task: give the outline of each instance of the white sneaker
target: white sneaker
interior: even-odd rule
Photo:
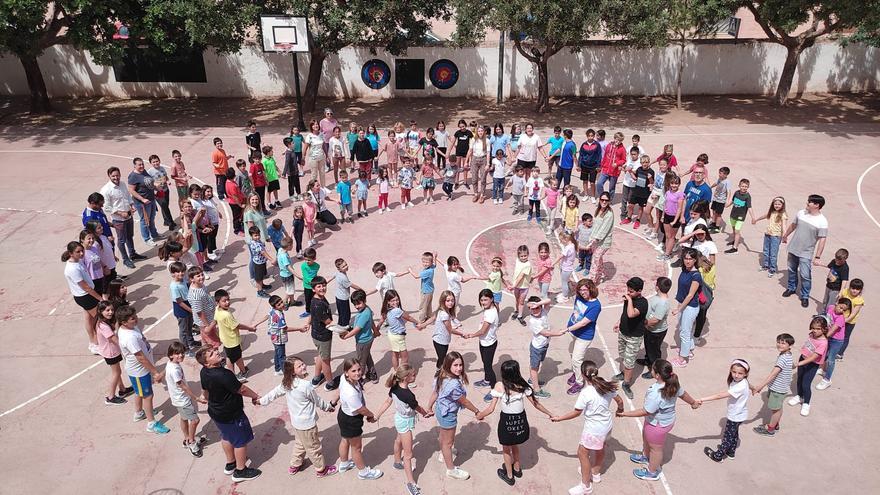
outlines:
[[[384,213],[384,209],[379,209],[378,213],[381,215]]]
[[[592,485],[588,486],[584,485],[583,483],[579,483],[579,484],[569,489],[568,492],[571,495],[587,495],[593,493]]]
[[[337,467],[337,471],[341,473],[355,468],[356,466],[354,462],[350,460],[349,461],[341,462]]]
[[[317,241],[313,239],[312,238],[309,242],[309,246],[312,247],[316,245],[317,243]]]
[[[381,478],[384,474],[381,470],[367,467],[362,471],[358,472],[357,477],[362,480],[375,480]]]
[[[802,400],[800,396],[792,396],[787,402],[790,406],[795,406],[801,403]]]
[[[592,483],[597,483],[601,482],[601,474],[591,473],[591,479]]]
[[[153,239],[149,239],[145,241],[145,244],[150,245],[148,246],[154,247],[158,245]]]
[[[401,210],[405,210],[406,208],[406,204],[401,204],[400,208]]]
[[[467,480],[470,476],[468,472],[463,470],[459,467],[455,467],[451,470],[447,469],[446,471],[446,475],[451,478],[461,480]]]
[[[800,412],[801,416],[809,416],[810,412],[810,404],[805,403],[803,404],[802,404]]]
[[[274,375],[277,376],[281,376],[283,375],[283,371],[281,370],[277,371],[274,371]]]
[[[820,368],[819,370],[818,368],[817,375],[820,376],[824,376],[825,374],[825,373],[824,369]]]
[[[826,379],[822,379],[819,383],[816,384],[815,388],[818,390],[824,390],[828,388],[829,388],[832,383],[831,381]]]
[[[88,347],[89,352],[94,355],[100,355],[99,349],[97,345],[98,344],[92,344],[90,343]]]
[[[593,204],[597,204],[598,203],[598,199],[595,197],[591,197],[590,200]]]
[[[207,255],[207,258],[212,261],[217,261],[219,258],[220,257],[216,254],[215,254],[212,253]]]
[[[409,202],[407,202],[407,206],[411,208],[415,206],[414,205],[411,201]]]

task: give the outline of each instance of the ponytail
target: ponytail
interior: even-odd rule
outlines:
[[[402,364],[386,379],[385,386],[389,388],[393,388],[394,386],[398,385],[410,375],[414,372],[413,367],[407,363]]]
[[[67,244],[66,249],[61,256],[61,261],[66,262],[70,259],[74,251],[78,248],[83,248],[83,246],[80,242],[76,241],[72,241]]]
[[[653,362],[652,371],[658,375],[665,385],[661,392],[661,396],[666,399],[670,399],[676,397],[681,387],[679,381],[677,374],[674,373],[673,368],[670,362],[662,359],[659,359]]]
[[[590,385],[601,395],[605,395],[617,391],[618,386],[616,381],[608,381],[598,375],[599,369],[595,362],[587,360],[581,363],[581,373],[586,383]]]

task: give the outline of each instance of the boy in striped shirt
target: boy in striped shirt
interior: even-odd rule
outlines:
[[[750,387],[753,395],[760,393],[769,383],[768,407],[772,413],[769,424],[755,427],[754,431],[759,434],[772,437],[778,429],[782,414],[783,400],[790,390],[793,366],[793,360],[791,349],[795,342],[794,338],[789,333],[782,333],[776,337],[776,347],[779,353],[774,367],[766,379],[759,385]]]

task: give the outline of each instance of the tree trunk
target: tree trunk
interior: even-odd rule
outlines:
[[[310,62],[307,80],[305,90],[303,96],[303,113],[310,113],[315,111],[319,86],[323,69],[323,64],[327,55],[321,49],[314,49],[310,51]]]
[[[681,95],[682,79],[684,64],[685,47],[685,43],[680,41],[680,46],[676,85],[677,107],[680,111],[682,108],[682,97]]]
[[[18,56],[24,69],[30,93],[30,113],[46,113],[52,110],[51,105],[44,80],[38,62],[37,57],[32,55]]]
[[[542,56],[537,62],[536,64],[538,71],[538,93],[536,109],[537,113],[549,113],[551,109],[549,101],[548,74],[548,65],[546,57]]]
[[[787,102],[789,93],[792,85],[794,75],[797,68],[800,53],[803,49],[803,45],[799,45],[786,46],[787,54],[781,75],[779,79],[773,102],[778,106],[785,106]]]

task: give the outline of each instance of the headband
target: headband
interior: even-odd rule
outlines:
[[[739,365],[743,367],[748,372],[750,368],[748,363],[744,360],[740,359],[734,359],[731,363],[731,365]]]

